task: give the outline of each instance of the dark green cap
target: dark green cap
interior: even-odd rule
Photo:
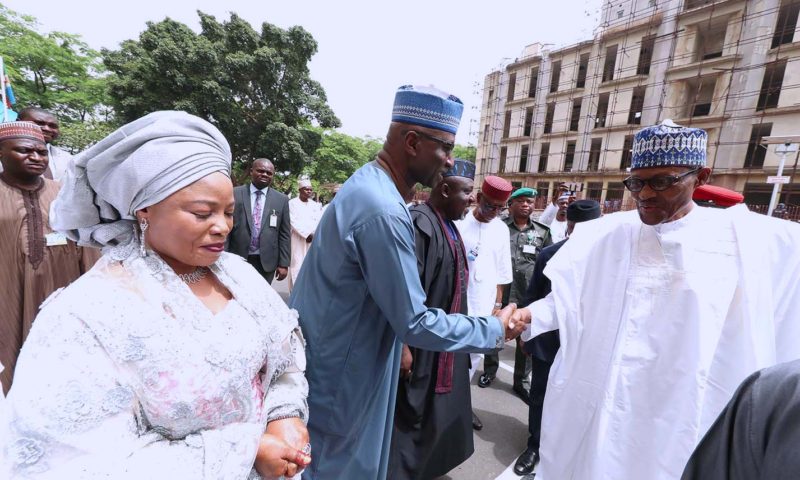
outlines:
[[[510,200],[518,197],[535,197],[538,193],[536,189],[527,187],[523,187],[518,189],[511,194]]]

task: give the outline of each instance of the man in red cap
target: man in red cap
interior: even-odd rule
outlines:
[[[509,246],[510,242],[509,228],[498,218],[499,212],[505,207],[513,188],[509,182],[497,176],[486,176],[477,196],[477,206],[465,218],[457,223],[467,254],[469,273],[467,297],[469,315],[476,316],[495,315],[502,308],[503,286],[512,282],[512,266]],[[470,379],[474,376],[475,370],[483,355],[471,354],[472,366],[470,373]],[[477,430],[482,429],[482,423],[473,412],[473,427]]]
[[[743,202],[744,198],[743,195],[735,191],[719,186],[705,184],[696,188],[693,193],[692,198],[698,205],[705,206],[723,208],[730,207]]]
[[[58,182],[42,177],[48,167],[48,152],[41,128],[32,122],[10,122],[0,124],[0,163],[3,167],[0,177],[0,248],[0,285],[4,285],[0,300],[0,361],[5,368],[0,379],[6,392],[10,388],[17,357],[42,302],[54,291],[67,285],[76,279],[92,265],[85,265],[82,249],[66,239],[64,235],[53,231],[49,224],[50,205],[60,189]]]

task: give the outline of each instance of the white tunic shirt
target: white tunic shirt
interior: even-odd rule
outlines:
[[[800,241],[800,228],[744,211],[721,211],[697,207],[681,220],[653,227],[642,225],[636,212],[614,214],[592,223],[591,231],[579,228],[544,270],[553,283],[553,294],[531,305],[533,335],[559,327],[562,346],[550,374],[544,409],[539,477],[545,480],[639,480],[678,479],[692,451],[743,379],[750,373],[778,362],[800,357],[800,322],[787,306],[800,309],[800,291],[793,279],[800,271],[800,257],[794,244]]]
[[[296,281],[304,259],[311,246],[306,240],[308,236],[314,233],[321,218],[321,209],[320,204],[310,199],[304,203],[298,196],[289,201],[290,219],[292,231],[291,240],[291,254],[289,278],[289,287],[291,289]]]
[[[496,299],[497,285],[504,285],[512,282],[513,278],[510,249],[510,236],[508,228],[498,217],[487,223],[478,222],[471,211],[463,220],[455,222],[463,239],[468,258],[469,275],[468,290],[468,315],[475,316],[491,315]]]
[[[551,236],[553,243],[558,243],[566,238],[567,222],[566,220],[562,221],[558,221],[557,219],[553,219],[549,226],[550,230]]]

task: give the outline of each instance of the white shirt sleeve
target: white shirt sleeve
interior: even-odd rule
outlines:
[[[546,332],[558,329],[559,327],[555,310],[555,306],[552,292],[544,298],[537,301],[526,307],[531,313],[531,324],[522,332],[521,337],[522,341],[528,341],[537,336]]]

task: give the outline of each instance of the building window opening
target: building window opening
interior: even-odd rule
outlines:
[[[595,121],[595,128],[602,128],[606,126],[606,122],[608,110],[609,103],[610,93],[603,93],[599,95],[597,113]]]
[[[539,163],[537,169],[538,173],[543,173],[547,171],[547,167],[550,147],[550,143],[543,143],[541,146],[539,158]]]
[[[582,99],[578,98],[573,101],[573,105],[570,120],[569,131],[578,131],[579,127],[582,102]]]
[[[509,101],[509,102],[514,100],[516,83],[517,74],[515,73],[511,73],[509,77],[509,81],[507,101]]]
[[[533,111],[533,107],[526,108],[525,114],[524,127],[523,132],[523,136],[530,136],[532,131]]]
[[[650,66],[651,66],[656,37],[654,35],[645,37],[642,39],[637,68],[637,75],[648,75],[650,71]]]
[[[526,172],[528,163],[529,146],[524,144],[521,148],[520,160],[519,165],[519,172]]]
[[[536,67],[531,69],[529,86],[528,97],[533,98],[536,96],[536,92],[538,85],[538,81],[539,69],[540,68]]]
[[[725,23],[721,24],[702,24],[697,26],[696,55],[695,61],[702,61],[722,57],[727,25]]]
[[[573,167],[576,144],[576,141],[569,141],[566,148],[563,171],[571,171]]]
[[[643,111],[645,92],[646,87],[635,87],[633,91],[632,96],[628,119],[628,124],[633,125],[640,125]]]
[[[544,125],[544,133],[547,134],[551,133],[554,119],[555,109],[555,103],[553,102],[547,105],[547,108]]]
[[[701,117],[710,115],[712,108],[712,103],[716,82],[716,77],[702,77],[691,79],[687,81],[687,103],[688,106],[687,117]]]
[[[551,93],[558,91],[559,84],[560,80],[561,68],[561,60],[553,62],[552,67],[551,79],[550,90]]]
[[[783,86],[783,82],[786,66],[786,60],[782,60],[774,63],[768,64],[765,70],[756,110],[759,111],[769,108],[774,108],[778,107],[779,99]]]
[[[766,145],[761,145],[761,141],[763,137],[771,135],[772,127],[772,123],[762,123],[760,124],[753,124],[751,131],[751,136],[749,141],[744,164],[744,168],[759,168],[763,167],[767,151]]]
[[[585,86],[588,68],[590,53],[585,53],[581,55],[579,63],[578,74],[576,84],[576,88],[584,88]]]
[[[603,71],[602,80],[604,82],[608,81],[613,80],[614,76],[614,72],[616,67],[616,60],[618,48],[618,45],[612,45],[606,48],[606,52]]]
[[[588,161],[587,168],[588,171],[597,171],[599,167],[600,160],[602,147],[602,138],[595,138],[591,140],[591,144]]]
[[[798,17],[800,14],[800,1],[796,0],[782,0],[773,38],[771,48],[775,48],[781,45],[792,43],[797,25]]]

